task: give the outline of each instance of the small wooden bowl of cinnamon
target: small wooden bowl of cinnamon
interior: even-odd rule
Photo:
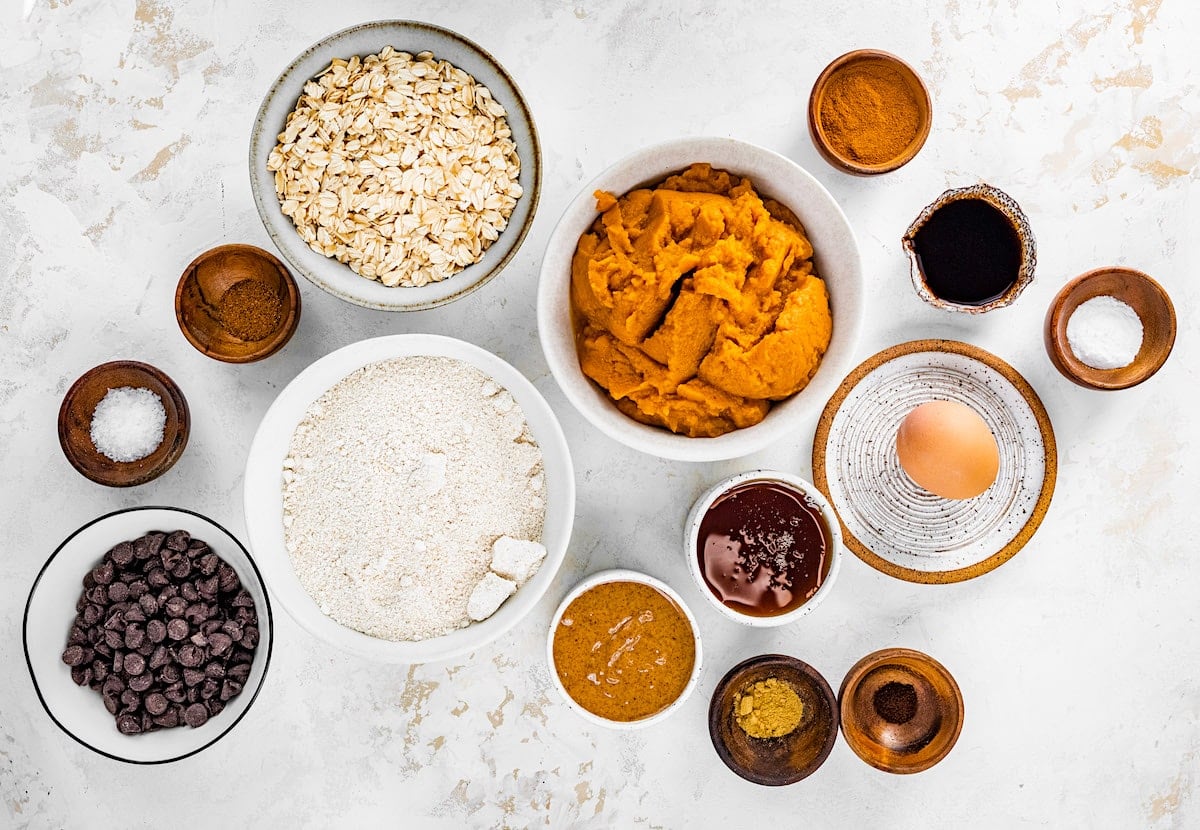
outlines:
[[[922,148],[930,132],[932,121],[932,102],[927,88],[915,70],[895,55],[879,50],[861,49],[839,56],[825,68],[814,83],[808,104],[808,126],[813,143],[824,159],[837,169],[854,175],[869,176],[891,172],[910,162]]]
[[[185,268],[177,286],[175,305],[177,321],[185,337],[197,350],[217,360],[232,363],[254,362],[277,352],[289,341],[296,329],[301,314],[301,297],[295,280],[279,259],[266,251],[250,245],[232,244],[217,247],[202,253]]]

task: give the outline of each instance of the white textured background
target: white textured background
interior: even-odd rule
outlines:
[[[499,2],[8,0],[0,30],[0,684],[0,827],[572,826],[587,827],[769,826],[1190,827],[1200,826],[1200,664],[1196,409],[1200,119],[1197,5],[1187,0],[836,2],[774,0]],[[584,181],[624,154],[660,139],[697,134],[732,135],[781,151],[817,174],[843,205],[861,239],[872,303],[859,357],[901,340],[946,335],[984,346],[1011,362],[1041,393],[1057,429],[1061,476],[1048,519],[1028,548],[998,571],[968,584],[926,588],[890,580],[849,556],[832,598],[799,624],[777,633],[741,630],[705,607],[687,576],[680,550],[681,519],[694,496],[717,477],[764,462],[808,474],[814,413],[789,442],[748,461],[693,466],[657,461],[617,446],[586,425],[558,393],[537,344],[533,303],[541,249],[560,211]],[[334,653],[280,618],[275,660],[257,705],[229,736],[199,757],[160,768],[133,768],[95,756],[60,733],[41,711],[22,663],[19,623],[27,589],[44,559],[75,526],[117,507],[160,502],[200,510],[242,535],[241,466],[258,419],[280,387],[316,357],[360,338],[405,330],[455,334],[496,352],[530,376],[558,411],[575,452],[580,497],[574,541],[556,588],[512,635],[456,664],[382,668]],[[171,302],[179,271],[198,251],[227,241],[269,245],[253,207],[245,165],[250,125],[262,93],[295,54],[334,29],[387,15],[428,20],[472,37],[506,64],[529,99],[542,137],[546,180],[534,229],[502,278],[450,308],[398,316],[350,307],[305,284],[301,330],[284,352],[251,367],[222,366],[192,350],[176,328]],[[840,739],[826,765],[808,781],[776,791],[737,780],[715,757],[704,725],[709,694],[722,672],[742,657],[778,648],[816,665],[834,685],[864,653],[895,644],[927,650],[953,670],[965,693],[967,719],[958,746],[940,766],[914,777],[892,777],[863,765]],[[700,614],[709,666],[697,694],[669,722],[633,736],[592,729],[553,699],[543,658],[545,627],[559,596],[582,574],[619,563],[668,579]],[[943,189],[983,179],[1011,193],[1028,213],[1039,242],[1038,278],[1014,307],[977,320],[937,313],[914,297],[898,240],[912,217]],[[180,381],[195,416],[190,445],[179,465],[159,481],[125,493],[91,484],[72,471],[56,445],[55,412],[67,385],[90,366],[116,357],[145,359]],[[1171,291],[1182,322],[1174,357],[1153,381],[1128,392],[1091,394],[1055,374],[1041,346],[1041,319],[1056,289],[1080,271],[1115,262],[1149,271]],[[906,57],[927,79],[935,102],[935,127],[923,152],[901,172],[866,181],[827,168],[810,145],[803,115],[811,82],[830,58],[855,47],[881,47]]]

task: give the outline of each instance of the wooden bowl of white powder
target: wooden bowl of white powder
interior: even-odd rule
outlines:
[[[362,341],[338,350],[310,365],[282,391],[262,420],[248,456],[244,487],[247,535],[273,597],[311,634],[339,648],[376,660],[405,664],[445,659],[474,650],[500,636],[529,613],[553,581],[569,542],[574,512],[574,477],[568,447],[553,411],[529,381],[501,358],[463,341],[435,335],[403,334]],[[494,543],[504,537],[528,548],[544,545],[545,558],[516,576],[493,559]],[[513,591],[489,617],[476,621],[471,597],[485,577],[491,587],[506,582]]]

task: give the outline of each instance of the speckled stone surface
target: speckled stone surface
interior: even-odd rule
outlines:
[[[178,3],[126,0],[5,0],[0,27],[0,486],[0,827],[102,827],[732,827],[795,823],[818,827],[1191,827],[1200,824],[1200,638],[1196,635],[1200,564],[1195,548],[1200,461],[1195,435],[1200,112],[1194,48],[1200,13],[1183,0],[865,2],[448,2],[382,5],[365,0]],[[984,578],[945,587],[902,584],[848,556],[835,591],[814,613],[786,630],[751,630],[728,623],[700,600],[681,555],[682,523],[690,502],[711,482],[739,470],[772,465],[807,475],[816,410],[791,439],[743,461],[700,465],[654,461],[609,441],[569,408],[548,374],[534,331],[535,279],[548,232],[580,185],[614,160],[652,142],[693,134],[731,135],[781,151],[815,173],[840,201],[860,236],[870,303],[859,359],[897,342],[930,336],[970,341],[1008,360],[1039,392],[1054,422],[1060,454],[1058,487],[1046,521],[1025,552]],[[324,648],[280,614],[276,657],[259,701],[228,738],[194,759],[161,768],[133,768],[94,756],[59,732],[41,710],[24,669],[19,633],[26,590],[47,554],[79,524],[121,505],[170,504],[202,511],[243,537],[240,470],[256,423],[279,388],[315,358],[356,339],[404,330],[454,334],[496,352],[526,373],[556,407],[575,452],[579,490],[575,537],[557,585],[524,624],[490,647],[454,664],[383,668]],[[503,62],[522,88],[538,122],[546,163],[541,205],[527,242],[502,277],[450,308],[401,316],[354,308],[304,284],[304,317],[290,345],[266,362],[235,368],[193,351],[176,328],[171,301],[180,270],[201,250],[228,241],[270,246],[254,208],[245,167],[250,127],[263,91],[298,51],[340,27],[390,14],[423,18],[474,38]],[[818,773],[791,788],[763,789],[739,780],[717,760],[706,731],[707,700],[722,672],[745,657],[777,649],[814,665],[835,685],[860,656],[889,645],[919,648],[948,666],[963,689],[967,718],[957,747],[939,766],[913,777],[892,777],[865,766],[841,740]],[[696,610],[705,638],[706,672],[695,695],[670,720],[637,734],[593,729],[553,698],[544,661],[545,626],[559,597],[582,575],[609,566],[637,567],[670,582]],[[1013,307],[974,319],[936,311],[914,295],[899,240],[912,218],[942,190],[986,180],[1019,201],[1038,236],[1038,276]],[[158,364],[182,385],[195,418],[187,453],[165,477],[132,491],[106,490],[76,475],[58,449],[53,420],[66,386],[90,366],[119,357]],[[1117,262],[1149,272],[1172,293],[1182,325],[1174,356],[1152,381],[1122,393],[1087,392],[1058,376],[1041,347],[1042,316],[1058,288],[1079,272]],[[935,101],[934,129],[921,155],[882,179],[855,179],[829,169],[810,145],[803,116],[810,84],[829,59],[858,46],[897,52],[923,73]]]

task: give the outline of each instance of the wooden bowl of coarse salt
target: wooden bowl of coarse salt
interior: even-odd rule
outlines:
[[[139,485],[155,479],[173,466],[186,447],[190,430],[190,412],[185,398],[176,383],[158,368],[136,361],[118,360],[96,366],[77,379],[64,396],[58,416],[58,434],[64,455],[75,469],[90,480],[107,486],[124,487]]]
[[[1052,363],[1064,377],[1085,388],[1103,391],[1126,389],[1146,381],[1162,367],[1171,353],[1176,338],[1177,324],[1173,305],[1164,287],[1143,272],[1123,267],[1107,267],[1090,271],[1074,279],[1061,289],[1049,307],[1044,324],[1044,343]]]

